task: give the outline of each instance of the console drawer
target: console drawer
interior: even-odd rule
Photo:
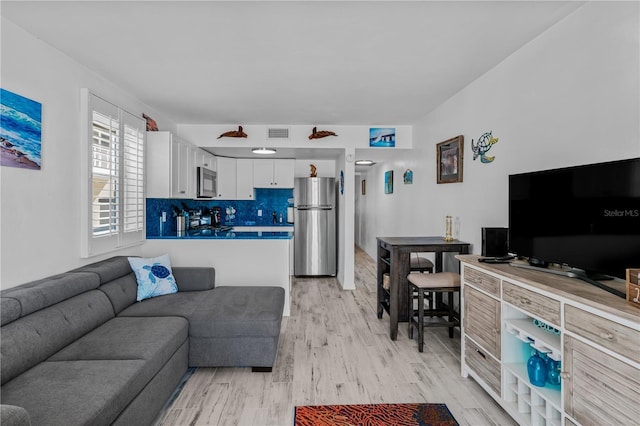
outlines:
[[[477,374],[496,394],[501,395],[501,368],[499,363],[490,356],[481,348],[472,341],[465,337],[465,362],[471,370]]]
[[[565,305],[565,326],[566,330],[571,331],[596,343],[632,360],[640,363],[640,331],[635,330],[625,326],[569,305]]]
[[[500,297],[500,281],[499,279],[488,274],[484,273],[472,268],[464,267],[464,278],[466,282],[480,289],[497,297]]]
[[[560,315],[560,302],[550,298],[525,289],[507,281],[503,281],[503,300],[554,325],[559,328],[561,322]]]
[[[501,338],[500,334],[501,322],[501,307],[499,301],[469,286],[464,286],[463,294],[464,300],[463,325],[464,329],[464,333],[473,339],[495,357],[500,360],[501,352]]]

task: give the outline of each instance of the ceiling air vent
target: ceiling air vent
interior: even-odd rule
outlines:
[[[268,128],[267,133],[267,139],[276,139],[280,140],[285,139],[289,139],[289,128],[285,127],[271,127],[273,128]]]

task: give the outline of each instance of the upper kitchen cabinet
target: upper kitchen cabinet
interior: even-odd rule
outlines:
[[[213,171],[216,171],[216,161],[214,155],[202,149],[197,149],[196,160],[196,167],[204,167]]]
[[[147,132],[147,198],[194,198],[196,190],[195,186],[194,149],[191,144],[165,131]]]
[[[237,161],[235,158],[223,157],[216,157],[217,175],[217,193],[216,199],[227,200],[236,200],[237,166]]]
[[[294,188],[294,159],[253,159],[253,186],[257,188]]]
[[[241,200],[254,200],[253,172],[254,174],[253,165],[253,159],[237,159],[236,168],[236,199]]]

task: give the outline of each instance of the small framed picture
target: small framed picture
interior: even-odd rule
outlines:
[[[386,171],[384,177],[384,188],[385,194],[392,194],[393,192],[393,170],[389,171]]]
[[[369,133],[369,147],[395,147],[396,132],[396,128],[370,128]]]
[[[362,195],[366,195],[366,179],[363,179],[361,182],[361,193]]]
[[[460,135],[447,140],[436,145],[437,177],[437,184],[448,183],[463,182],[463,155],[464,137]]]

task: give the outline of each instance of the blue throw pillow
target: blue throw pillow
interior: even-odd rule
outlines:
[[[168,254],[154,258],[148,258],[128,257],[128,260],[136,276],[138,285],[137,290],[137,301],[141,301],[148,298],[175,293],[179,290],[172,272]]]

